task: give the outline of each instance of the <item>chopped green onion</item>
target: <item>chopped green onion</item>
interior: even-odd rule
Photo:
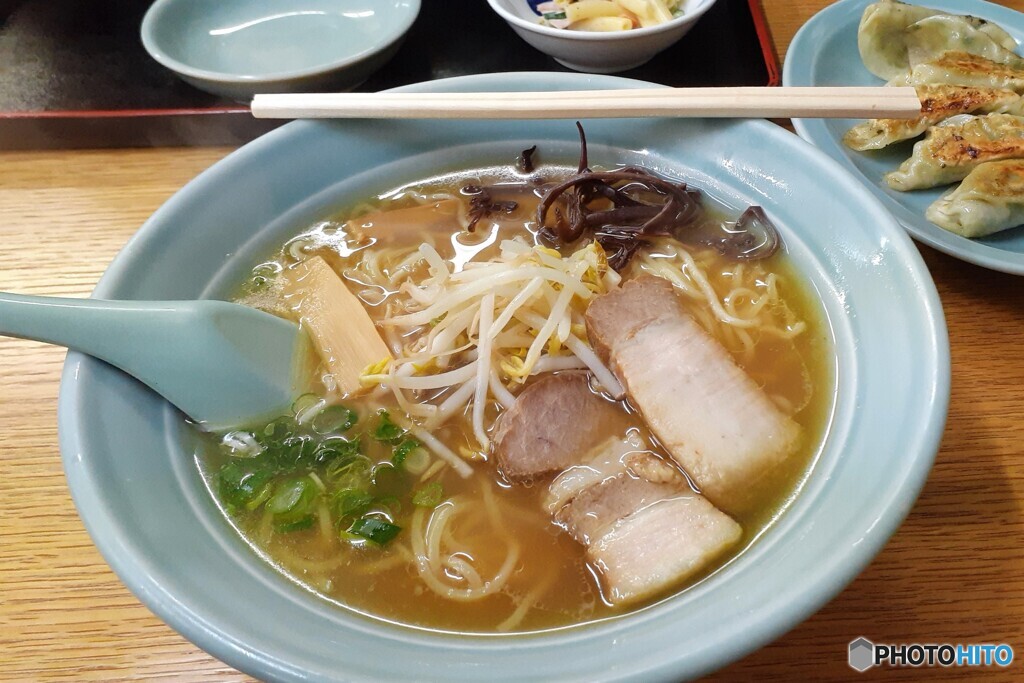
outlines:
[[[245,504],[246,509],[251,511],[256,509],[270,498],[272,491],[272,487],[268,484],[263,486],[259,493]]]
[[[342,488],[367,488],[371,482],[371,461],[364,456],[356,454],[351,456],[343,455],[328,464],[324,471],[324,477],[330,485]]]
[[[305,477],[301,477],[284,481],[278,486],[273,497],[269,502],[267,508],[271,513],[276,514],[288,512],[296,508],[302,500],[307,491],[310,489],[311,481],[307,481]]]
[[[337,492],[334,496],[334,508],[340,518],[364,513],[374,500],[372,495],[365,491],[357,489],[344,489]]]
[[[343,541],[353,542],[354,541],[361,541],[366,540],[362,538],[362,537],[352,533],[346,528],[339,531],[339,538]]]
[[[221,468],[218,474],[218,488],[221,498],[231,507],[243,507],[260,498],[265,500],[264,489],[269,489],[269,482],[273,475],[269,470],[251,470],[237,462],[231,462]]]
[[[314,417],[311,424],[315,431],[321,434],[350,430],[357,422],[358,417],[355,412],[341,405],[334,405],[326,408]]]
[[[431,463],[431,457],[429,452],[424,447],[418,447],[408,454],[404,462],[404,469],[411,474],[416,475],[421,475],[427,470]]]
[[[371,468],[371,461],[367,457],[357,453],[340,453],[332,460],[328,462],[325,472],[328,478],[335,479],[343,475],[353,472],[368,472]],[[325,456],[329,456],[334,449],[325,449]]]
[[[411,506],[435,507],[444,499],[440,483],[427,484],[414,491],[415,482],[429,467],[434,457],[385,410],[378,411],[377,418],[356,431],[357,413],[342,405],[327,405],[327,399],[315,394],[304,394],[293,401],[294,416],[281,416],[251,431],[230,431],[222,436],[220,446],[225,462],[217,472],[215,484],[221,501],[231,514],[265,511],[276,533],[286,533],[316,527],[318,515],[328,515],[340,538],[361,543],[368,541],[381,545],[389,543],[400,530],[398,515]],[[379,461],[377,448],[366,441],[372,439],[390,450],[390,460]],[[374,456],[373,460],[364,453],[364,445]]]
[[[401,502],[398,497],[393,495],[380,498],[375,502],[381,507],[385,509],[382,511],[389,513],[389,516],[396,516],[401,512],[402,506]]]
[[[432,482],[420,488],[413,494],[412,501],[414,505],[422,507],[434,508],[440,503],[443,498],[443,490],[440,482]]]
[[[359,436],[351,439],[337,435],[323,437],[320,443],[323,448],[331,448],[339,450],[344,453],[353,455],[360,453],[360,441]]]
[[[408,455],[416,449],[420,447],[420,443],[416,439],[410,438],[406,438],[399,443],[393,450],[392,462],[396,467],[400,467],[405,461]]]
[[[307,476],[303,476],[286,479],[278,484],[273,495],[266,504],[266,510],[273,514],[275,523],[286,524],[298,521],[311,514],[318,491],[313,481]]]
[[[400,427],[391,421],[388,411],[384,410],[380,410],[378,414],[380,419],[379,423],[373,434],[374,438],[379,441],[386,442],[393,442],[401,438],[404,434],[404,430]]]
[[[292,465],[302,465],[311,464],[313,459],[316,446],[313,440],[310,437],[291,435],[281,443],[281,450],[280,457],[285,461],[281,464]]]
[[[281,417],[270,423],[263,429],[260,440],[265,443],[281,442],[293,433],[289,425],[291,420],[287,417]]]
[[[359,456],[360,444],[358,440],[349,441],[339,437],[334,437],[320,443],[314,455],[314,460],[318,463],[331,463],[340,457],[349,460]]]
[[[400,531],[401,527],[381,519],[373,517],[362,517],[354,522],[348,530],[352,534],[366,539],[379,545],[384,545],[391,541]]]
[[[295,416],[297,421],[300,423],[304,422],[302,415],[324,401],[321,397],[313,393],[307,393],[296,398],[291,407],[292,412]]]
[[[546,12],[542,15],[545,20],[562,20],[567,18],[566,12],[562,11],[558,11],[554,12]]]

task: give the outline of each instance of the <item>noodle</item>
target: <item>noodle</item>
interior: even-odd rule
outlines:
[[[364,562],[353,565],[353,570],[365,574],[375,574],[380,573],[403,566],[413,561],[414,557],[412,551],[404,545],[398,544],[394,544],[388,548],[388,553],[383,555],[380,559],[372,562]]]
[[[318,527],[320,531],[322,541],[326,547],[332,546],[334,541],[333,529],[331,525],[331,519],[329,510],[325,499],[321,498],[317,511]]]
[[[501,591],[511,575],[519,556],[519,545],[510,541],[505,560],[495,576],[488,580],[482,580],[478,573],[463,557],[468,555],[463,551],[456,551],[443,558],[442,541],[450,521],[457,513],[459,505],[456,499],[451,499],[435,508],[429,520],[425,521],[426,514],[423,508],[418,508],[413,514],[411,535],[413,552],[415,556],[417,569],[422,579],[431,590],[445,598],[458,601],[475,601]],[[443,570],[444,566],[450,567],[460,575],[462,582],[470,584],[466,589],[450,585],[444,580],[450,578]],[[489,518],[496,531],[502,521],[492,513]],[[485,488],[485,501],[489,491]]]
[[[780,278],[776,272],[765,272],[761,262],[738,264],[731,272],[732,287],[722,294],[717,293],[705,270],[685,247],[660,240],[655,247],[655,253],[639,255],[639,267],[670,280],[687,296],[709,306],[714,317],[697,311],[691,311],[707,330],[714,324],[734,351],[739,350],[744,358],[751,359],[756,342],[749,332],[754,331],[784,339],[793,339],[806,329],[806,322],[797,320],[779,294],[778,285]],[[701,254],[700,261],[707,257]]]
[[[501,632],[508,632],[519,626],[528,612],[535,606],[537,602],[552,586],[555,583],[556,577],[554,573],[549,572],[543,579],[536,583],[523,599],[521,599],[512,614],[496,626],[496,631]]]

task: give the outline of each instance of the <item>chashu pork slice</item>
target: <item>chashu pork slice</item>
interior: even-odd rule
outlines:
[[[579,542],[588,546],[603,535],[617,521],[658,501],[686,492],[692,493],[691,489],[675,484],[653,482],[624,473],[586,488],[555,514],[553,518],[556,523],[563,527]]]
[[[624,283],[619,289],[595,299],[586,312],[588,335],[593,346],[606,360],[650,428],[674,460],[690,475],[702,492],[713,503],[734,515],[746,508],[753,485],[796,450],[800,427],[780,410],[733,360],[726,349],[684,311],[670,282],[654,276],[645,275]]]
[[[686,491],[647,504],[607,526],[602,534],[591,541],[587,548],[588,558],[598,571],[604,590],[605,598],[617,606],[653,596],[695,574],[736,544],[742,536],[741,526],[698,493]]]
[[[604,597],[614,604],[625,604],[652,596],[680,583],[706,567],[740,540],[742,533],[738,524],[693,490],[683,475],[674,466],[648,451],[622,451],[633,445],[613,440],[603,445],[587,462],[586,469],[576,466],[563,472],[549,487],[549,510],[552,499],[567,501],[553,513],[553,520],[587,548],[588,559],[600,575]],[[579,476],[584,471],[598,476]]]
[[[550,484],[543,503],[546,510],[553,515],[557,513],[584,490],[625,473],[655,483],[669,483],[681,488],[689,488],[689,483],[675,465],[647,450],[639,436],[633,434],[624,439],[617,437],[611,437],[583,457],[575,464],[562,471]]]
[[[503,475],[511,482],[528,482],[565,469],[579,462],[581,457],[600,443],[606,433],[605,426],[615,420],[618,412],[614,405],[591,390],[587,372],[564,372],[543,376],[525,388],[518,396],[512,407],[500,416],[495,433],[493,454]]]

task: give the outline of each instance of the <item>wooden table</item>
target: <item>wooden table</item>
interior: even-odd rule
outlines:
[[[1024,361],[1018,359],[1024,335],[1024,279],[982,270],[921,246],[944,303],[951,337],[953,372],[951,409],[942,448],[924,492],[902,528],[869,568],[833,602],[778,641],[717,674],[714,680],[845,680],[854,675],[845,662],[848,642],[861,634],[877,642],[1009,642],[1024,660]],[[0,338],[0,681],[74,681],[149,678],[232,681],[249,679],[194,647],[152,615],[121,584],[95,550],[76,513],[64,481],[57,444],[56,397],[64,350],[31,342]],[[226,148],[0,153],[0,291],[73,296],[88,296],[104,267],[146,217],[183,184],[230,151]],[[783,55],[793,35],[827,0],[769,1],[765,7],[779,53]],[[875,671],[888,679],[977,677],[981,669],[897,670]],[[1008,670],[985,671],[986,680],[1024,680],[1019,660]],[[1000,4],[1024,11],[1024,0],[1003,0]]]

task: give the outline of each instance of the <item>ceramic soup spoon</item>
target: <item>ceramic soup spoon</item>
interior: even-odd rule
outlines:
[[[305,335],[296,324],[249,307],[221,301],[113,301],[43,297],[0,293],[0,335],[24,338],[67,347],[101,359],[142,381],[194,420],[213,430],[250,424],[288,410],[304,379],[300,370]]]

